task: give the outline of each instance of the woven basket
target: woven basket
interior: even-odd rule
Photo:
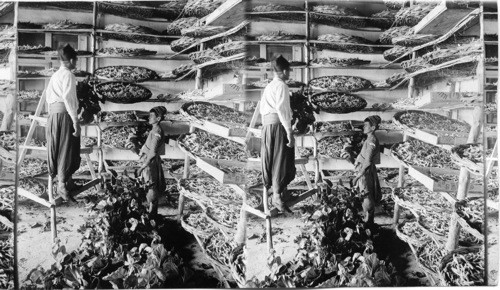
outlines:
[[[398,126],[400,129],[409,133],[416,134],[416,129],[405,124],[401,122],[401,116],[406,113],[417,113],[425,115],[432,115],[436,117],[441,118],[444,122],[444,119],[449,119],[441,115],[423,111],[415,110],[406,110],[399,112],[395,113],[392,120],[394,125]],[[467,124],[454,120],[451,122],[460,123],[465,126],[464,130],[469,130],[470,126]]]
[[[482,247],[470,247],[466,248],[459,248],[452,251],[443,257],[440,264],[439,269],[439,277],[441,278],[443,285],[440,286],[473,286],[471,285],[455,285],[449,281],[445,272],[446,265],[451,262],[453,261],[453,255],[456,254],[461,254],[463,255],[469,253],[476,253],[481,251]],[[477,285],[473,285],[476,286],[483,286],[483,284],[479,284]]]
[[[134,43],[157,44],[167,44],[171,42],[171,39],[170,39],[148,35],[132,34],[107,33],[104,33],[98,37],[102,38],[104,40],[108,40],[112,39],[129,42]]]
[[[112,48],[101,48],[96,51],[96,55],[111,56],[124,56],[128,57],[141,56],[154,55],[158,52],[144,49],[132,49],[120,48],[116,48],[110,47]]]
[[[193,213],[189,213],[185,215],[184,215],[181,220],[181,226],[187,231],[194,235],[199,237],[203,239],[207,239],[216,231],[215,227],[212,231],[207,232],[194,227],[187,222],[187,220],[191,214],[195,214]],[[203,211],[199,211],[201,212],[194,212],[197,213],[203,213]]]
[[[339,92],[343,93],[360,91],[371,87],[371,82],[363,78],[354,76],[323,76],[321,77],[315,78],[309,81],[308,86],[313,89],[332,92]]]
[[[106,25],[104,29],[107,31],[121,33],[141,34],[158,35],[159,33],[155,30],[148,27],[136,25],[125,23],[115,23],[117,24],[112,24]]]
[[[403,8],[396,13],[395,18],[395,22],[394,22],[396,26],[404,26],[402,25],[410,26],[414,26],[418,24],[434,7],[433,5],[414,5],[410,7]]]
[[[451,150],[451,159],[459,166],[465,167],[467,170],[473,174],[478,175],[484,175],[483,167],[482,163],[478,164],[473,162],[473,161],[460,156],[460,152],[466,148],[473,145],[478,145],[476,144],[461,144],[463,145],[454,146]]]
[[[204,241],[202,246],[204,251],[209,259],[210,260],[222,270],[224,271],[228,274],[230,274],[230,270],[229,266],[222,262],[217,259],[208,251],[207,250],[207,246],[211,239],[221,239],[220,232],[216,232]],[[231,244],[227,242],[226,243],[233,248]],[[226,237],[226,239],[230,239],[228,238]]]
[[[389,61],[393,61],[402,55],[411,50],[411,48],[409,48],[402,46],[394,46],[394,47],[385,51],[384,51],[383,55],[385,60]],[[410,57],[408,56],[407,56],[404,58],[400,60],[408,59]]]
[[[94,90],[96,93],[102,100],[111,102],[116,103],[128,104],[146,101],[152,97],[152,94],[150,90],[142,86],[135,84],[119,82],[107,82],[96,85]],[[110,98],[104,95],[102,91],[103,87],[110,84],[119,84],[123,86],[129,86],[136,87],[144,91],[144,94],[140,96],[132,96],[125,94],[117,94]]]
[[[87,24],[73,23],[68,20],[63,20],[55,23],[51,23],[45,24],[43,25],[43,29],[50,30],[54,30],[73,29],[90,29],[94,26]]]
[[[188,0],[185,6],[184,7],[184,13],[188,16],[200,17],[200,18],[208,15],[214,11],[222,4],[226,1],[224,0]]]
[[[193,69],[194,65],[192,64],[185,64],[175,68],[172,72],[172,74],[178,77],[183,75],[187,73]]]
[[[360,28],[366,26],[366,22],[364,17],[360,17],[355,11],[350,9],[334,5],[318,5],[313,7],[311,14],[310,12],[311,21],[325,25],[338,26],[346,28]]]
[[[348,52],[353,53],[373,53],[374,51],[373,47],[369,46],[366,46],[366,44],[371,44],[371,42],[366,39],[360,37],[352,36],[347,35],[339,33],[332,33],[318,36],[318,41],[323,41],[327,43],[317,43],[315,44],[318,49],[329,49]]]
[[[367,101],[357,95],[341,93],[321,92],[323,93],[318,93],[311,96],[311,102],[321,110],[326,112],[336,114],[334,113],[342,114],[349,113],[357,111],[364,109],[367,105]],[[356,106],[351,106],[350,102],[346,102],[347,99],[352,99]],[[327,100],[319,101],[318,99],[327,97]],[[331,104],[327,106],[328,102]]]
[[[422,69],[431,67],[431,66],[424,58],[420,57],[417,58],[401,62],[401,65],[407,72],[412,73]]]
[[[305,14],[302,12],[303,8],[293,6],[276,4],[269,3],[271,4],[257,6],[252,9],[253,13],[249,16],[259,18],[289,21],[305,21]],[[296,12],[298,13],[291,13]]]
[[[303,8],[287,5],[276,4],[268,3],[270,4],[255,6],[257,7],[252,8],[252,12],[264,12],[283,11],[293,11],[302,10]]]
[[[449,61],[460,58],[465,56],[476,55],[481,54],[481,48],[479,43],[469,45],[461,46],[454,48],[438,50],[433,51],[426,54],[421,57],[428,62],[434,65],[440,64]]]
[[[246,51],[246,47],[245,42],[239,41],[234,41],[223,43],[214,47],[213,50],[217,53],[224,57],[226,57],[240,53],[242,53]]]
[[[407,26],[403,26],[399,27],[394,27],[387,30],[380,34],[379,39],[380,43],[388,44],[392,44],[392,40],[393,38],[413,33],[413,29],[411,27]]]
[[[95,70],[94,74],[97,78],[109,81],[134,82],[143,82],[149,80],[160,79],[159,75],[154,71],[144,67],[130,66],[109,66],[105,67],[102,67]],[[114,69],[118,70],[122,69],[129,72],[136,70],[142,70],[145,74],[137,78],[134,78],[130,75],[123,73],[121,78],[119,78],[119,74],[115,74],[114,78],[110,78],[102,76],[103,72],[108,69]]]
[[[282,31],[275,31],[269,33],[258,36],[256,38],[257,41],[277,41],[290,40],[303,39],[304,37],[305,36],[289,34]]]
[[[392,42],[394,45],[398,45],[408,47],[412,47],[424,44],[429,42],[435,40],[438,36],[430,34],[425,35],[415,34],[407,34],[409,35],[405,35],[392,38]]]
[[[394,10],[399,10],[409,4],[409,1],[407,0],[385,0],[383,1],[387,8]]]
[[[421,205],[417,204],[407,201],[400,197],[400,192],[402,189],[398,187],[399,188],[393,188],[392,193],[391,195],[394,201],[394,202],[407,209],[418,219],[422,213],[421,213],[424,209]],[[391,152],[391,155],[395,155],[393,154]]]
[[[9,13],[14,10],[14,2],[2,2],[4,3],[0,3],[0,17],[1,17]]]
[[[425,226],[422,220],[422,216],[419,216],[418,219],[418,223],[427,236],[428,236],[437,244],[445,244],[446,242],[447,237],[446,236],[435,232]]]
[[[368,21],[368,25],[384,29],[390,28],[392,25],[395,19],[396,11],[390,10],[385,10],[378,13],[372,14]]]
[[[182,29],[181,31],[181,35],[184,36],[199,38],[210,37],[224,32],[228,29],[227,28],[223,26],[193,26],[191,27]]]
[[[348,58],[344,59],[340,58],[335,58],[331,57],[324,60],[323,62],[321,59],[317,59],[313,60],[310,62],[310,66],[317,66],[322,67],[320,66],[329,67],[338,67],[357,66],[366,65],[371,63],[371,61],[354,58]]]
[[[214,226],[216,227],[227,236],[233,236],[236,231],[237,223],[239,222],[237,222],[233,224],[229,224],[224,221],[220,221],[215,218],[211,212],[211,208],[209,207],[208,207],[205,213],[206,213],[207,219],[211,221]],[[242,205],[236,205],[239,207]]]
[[[402,72],[404,73],[396,73],[386,79],[385,82],[387,84],[390,86],[393,86],[397,84],[406,78],[406,73]]]
[[[196,43],[196,39],[194,38],[184,36],[179,39],[172,42],[171,41],[170,47],[171,45],[171,50],[175,52],[180,52],[187,48],[195,43]],[[190,53],[196,51],[196,49],[194,46],[193,48],[186,51],[183,53]]]
[[[456,65],[446,68],[435,71],[431,71],[414,77],[416,86],[427,86],[434,83],[455,78],[469,77],[475,75],[476,73],[477,62],[472,62],[468,63],[464,63]]]
[[[206,50],[195,52],[189,54],[189,58],[195,62],[197,64],[201,64],[210,61],[216,60],[222,58],[222,56],[218,54],[218,53],[211,49],[206,49]]]
[[[199,19],[195,17],[188,17],[184,18],[181,18],[176,20],[168,25],[166,30],[162,32],[164,33],[162,34],[171,35],[181,35],[181,30],[187,28],[194,26],[198,23]]]
[[[124,16],[128,18],[139,19],[159,18],[165,20],[174,20],[181,14],[183,3],[181,7],[176,7],[173,5],[170,7],[155,7],[135,5],[131,5],[123,4],[109,1],[99,1],[98,6],[99,12],[120,16]],[[177,3],[172,1],[173,4]]]
[[[402,229],[405,224],[413,221],[407,220],[405,220],[397,226],[395,230],[397,237],[408,244],[410,244],[416,247],[419,247],[423,245],[424,241],[419,240],[403,233]]]
[[[412,245],[411,244],[409,245],[414,255],[417,259],[416,258],[417,263],[420,268],[425,274],[430,281],[430,282],[432,286],[436,286],[441,285],[439,274],[434,270],[428,267],[421,262],[419,256],[419,249],[423,248],[421,247],[417,249]]]

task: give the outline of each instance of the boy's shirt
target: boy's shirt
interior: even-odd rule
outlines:
[[[164,155],[165,153],[165,138],[164,133],[162,129],[159,125],[155,125],[151,130],[148,135],[147,139],[140,152],[141,156],[143,153],[150,157],[157,155]]]
[[[370,135],[369,134],[363,145],[359,155],[357,156],[355,164],[364,164],[368,162],[375,164],[380,164],[380,148],[378,139],[376,138],[374,134]]]
[[[261,99],[260,106],[260,112],[262,116],[272,113],[277,113],[281,123],[287,132],[291,132],[291,125],[292,115],[290,103],[289,89],[285,82],[276,76],[265,88]]]
[[[58,71],[54,73],[50,80],[46,90],[46,102],[49,104],[60,102],[64,103],[67,111],[74,123],[78,122],[78,112],[79,103],[77,98],[76,85],[76,79],[74,75],[67,67],[61,66]]]

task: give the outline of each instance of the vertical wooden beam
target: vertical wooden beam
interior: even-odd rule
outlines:
[[[235,235],[235,240],[238,246],[246,243],[246,238],[247,218],[247,212],[244,208],[247,202],[247,196],[246,191],[243,191],[243,201],[242,205],[240,209],[240,218],[238,222],[237,229],[237,231]]]
[[[51,205],[50,210],[51,230],[52,241],[54,242],[57,237],[56,218],[56,206],[54,201],[53,184],[53,179],[49,174],[48,183],[48,192],[49,202]]]
[[[200,68],[196,70],[195,85],[195,89],[202,89],[203,85],[202,74],[202,69]],[[203,51],[204,49],[204,43],[201,43],[200,46],[200,51]]]
[[[266,230],[267,246],[269,253],[273,248],[272,235],[272,231],[271,216],[268,203],[268,195],[267,190],[265,186],[263,186],[263,198],[264,212],[266,215]]]
[[[13,214],[14,218],[13,229],[13,243],[14,259],[13,263],[14,277],[14,289],[20,289],[19,285],[18,264],[17,254],[18,252],[17,236],[18,228],[18,197],[17,190],[19,182],[18,178],[18,174],[15,174],[13,181],[16,189],[14,196],[14,203]],[[16,34],[14,47],[17,48],[18,46],[18,40],[17,25],[19,17],[19,2],[14,2],[14,21],[13,25],[16,30]],[[12,80],[16,80],[17,64],[17,50],[13,49],[11,53],[14,53],[13,63],[11,68]],[[18,120],[19,118],[19,108],[16,104],[14,107],[14,116],[16,116],[15,126],[16,136],[20,137],[20,128]],[[17,161],[19,157],[19,148],[17,144],[17,147],[15,160]],[[16,94],[18,89],[18,81],[15,82],[16,88]],[[17,170],[14,172],[17,173]],[[17,166],[14,168],[18,168]]]

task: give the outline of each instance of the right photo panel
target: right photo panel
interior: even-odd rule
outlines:
[[[248,101],[258,102],[259,116],[256,126],[262,129],[253,135],[259,145],[264,187],[268,195],[270,220],[266,224],[267,247],[252,239],[247,240],[247,251],[254,261],[247,261],[247,277],[256,277],[251,285],[260,287],[464,286],[497,285],[498,257],[497,93],[498,75],[498,18],[496,2],[456,1],[271,1],[251,0],[248,9],[250,25],[247,45],[248,61],[246,83]],[[267,249],[273,249],[266,261],[270,268],[260,267],[259,256]],[[315,189],[311,198],[308,189]]]

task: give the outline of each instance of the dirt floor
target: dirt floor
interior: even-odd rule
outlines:
[[[29,201],[21,201],[19,207],[19,233],[18,237],[19,253],[19,274],[20,282],[24,281],[31,270],[39,266],[46,268],[50,267],[54,261],[51,254],[51,236],[48,209]],[[407,245],[396,237],[391,227],[392,218],[377,210],[376,223],[381,224],[380,236],[374,240],[375,246],[380,250],[379,255],[381,259],[388,259],[396,268],[398,272],[405,280],[407,286],[420,286],[429,285],[423,273],[418,267],[412,254]],[[264,220],[249,216],[247,231],[247,249],[248,253],[247,278],[255,277],[262,279],[269,271],[266,265],[267,253],[264,225]],[[186,232],[180,230],[176,235],[179,241],[180,254],[189,265],[199,273],[203,273],[191,287],[214,287],[221,286],[215,279],[217,275],[194,238]],[[300,234],[302,224],[299,212],[276,217],[272,219],[274,248],[284,263],[292,259],[297,251],[297,244],[292,241]],[[83,202],[76,205],[68,206],[63,204],[57,208],[58,226],[58,236],[69,251],[77,249],[81,240],[81,234],[76,230],[84,224],[86,213]],[[164,201],[159,214],[171,217],[174,224],[177,210],[176,204],[171,203],[167,205]],[[188,204],[185,211],[195,204]]]

